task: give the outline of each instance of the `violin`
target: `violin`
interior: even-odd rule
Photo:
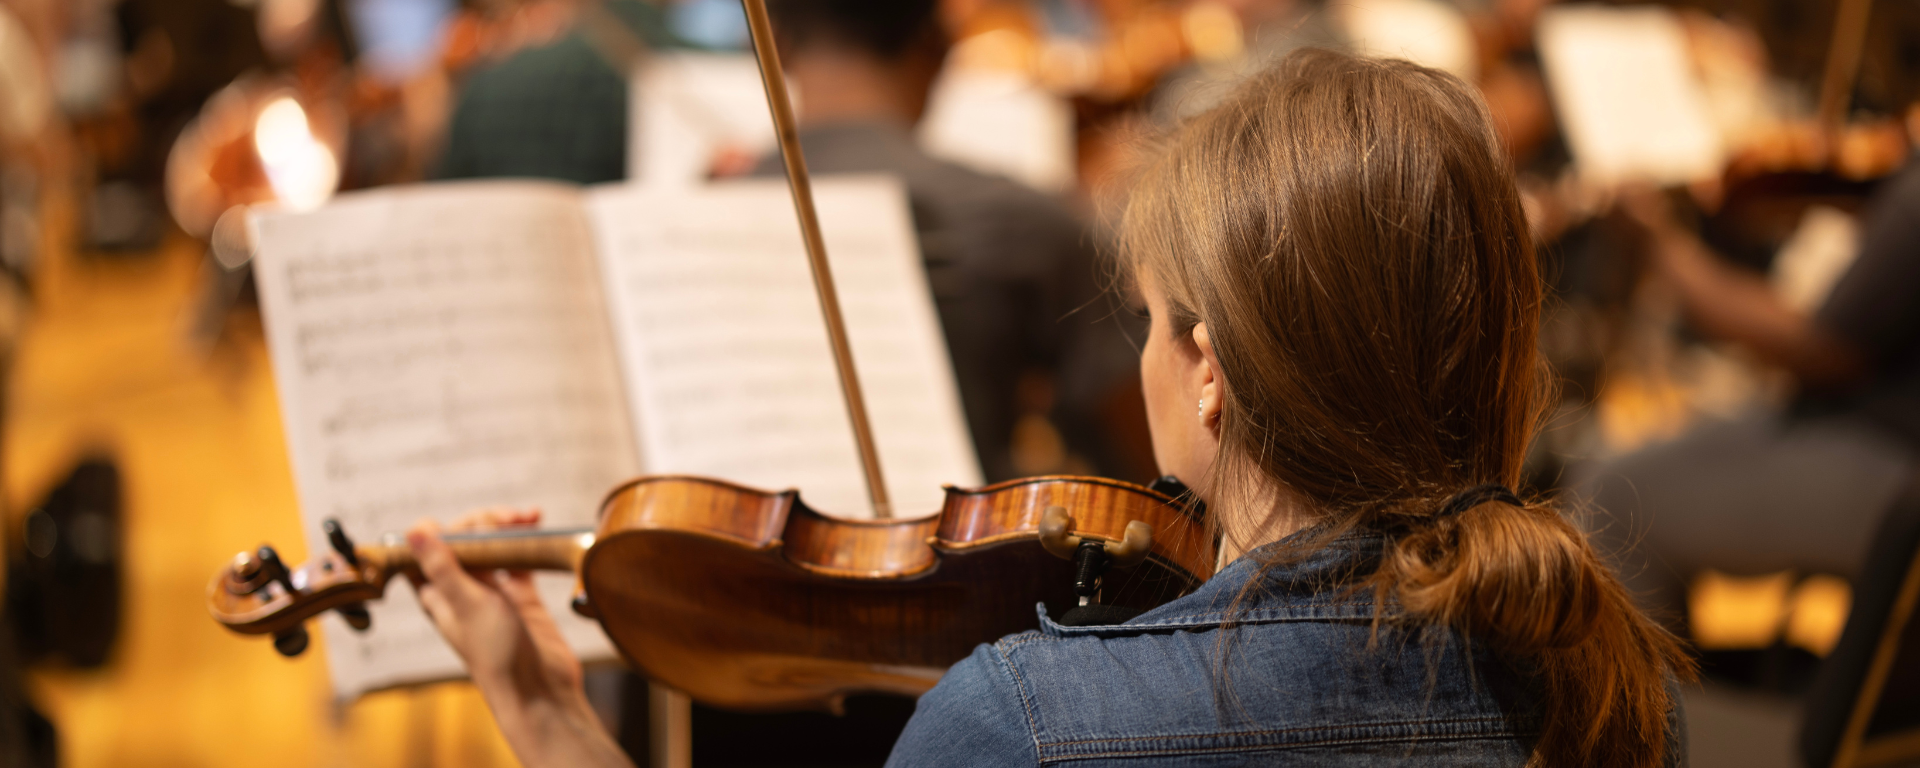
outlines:
[[[833,519],[807,507],[796,489],[772,492],[690,475],[635,478],[607,494],[594,530],[516,530],[445,536],[457,557],[468,567],[568,571],[578,576],[574,610],[599,621],[622,656],[641,674],[706,704],[744,710],[838,709],[846,696],[859,691],[919,695],[977,644],[1037,626],[1036,602],[1054,617],[1078,608],[1105,621],[1159,605],[1191,590],[1211,575],[1216,561],[1214,537],[1172,494],[1116,480],[1063,476],[1033,477],[966,490],[949,486],[939,514],[919,519],[893,519],[822,239],[763,0],[743,0],[876,520]],[[208,586],[208,603],[215,620],[239,633],[271,635],[282,654],[300,654],[308,644],[304,621],[332,609],[361,631],[371,625],[365,602],[379,598],[395,574],[418,573],[411,551],[396,534],[370,545],[356,545],[336,523],[324,526],[331,550],[297,568],[288,567],[270,546],[238,555]]]
[[[1065,475],[1019,479],[970,490],[949,487],[941,513],[923,519],[857,521],[829,518],[807,507],[796,491],[769,492],[691,475],[636,478],[607,495],[595,530],[513,530],[445,536],[462,563],[472,567],[568,571],[579,575],[574,611],[598,620],[624,658],[638,671],[705,704],[743,710],[838,709],[845,695],[866,691],[918,696],[976,644],[1037,626],[1036,601],[1053,617],[1091,601],[1134,610],[1148,609],[1193,589],[1213,571],[1214,541],[1167,495],[1122,481]],[[208,604],[216,621],[239,633],[272,635],[284,654],[305,650],[304,621],[334,609],[358,629],[368,625],[364,602],[380,598],[392,577],[416,570],[410,548],[396,535],[370,545],[354,545],[337,525],[329,525],[330,551],[294,570],[284,566],[270,547],[239,555],[208,587]],[[1126,571],[1122,577],[1082,579],[1080,570],[1099,570],[1101,560]]]

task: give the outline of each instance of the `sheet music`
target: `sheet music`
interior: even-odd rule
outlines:
[[[718,160],[732,163],[735,173],[750,168],[753,162],[776,147],[775,134],[756,60],[751,54],[677,52],[653,56],[632,76],[629,96],[628,179],[645,184],[693,185],[705,183]],[[799,93],[789,90],[797,109]]]
[[[1444,70],[1472,83],[1478,76],[1477,48],[1468,17],[1456,4],[1437,0],[1343,0],[1327,6],[1327,10],[1357,53],[1365,56],[1403,58],[1425,66]]]
[[[1725,153],[1692,66],[1684,33],[1672,11],[1656,7],[1613,8],[1588,5],[1564,5],[1542,10],[1538,28],[1538,44],[1556,112],[1567,135],[1580,174],[1601,185],[1640,179],[1657,183],[1682,183],[1719,174]]]
[[[561,184],[480,182],[345,194],[318,212],[266,214],[255,219],[258,252],[255,267],[310,552],[327,547],[318,523],[334,516],[360,541],[402,530],[423,515],[449,520],[479,506],[541,506],[549,527],[591,526],[603,493],[639,470],[579,191]],[[395,583],[372,608],[373,631],[355,634],[333,615],[324,620],[325,646],[337,694],[347,698],[377,687],[461,676],[461,666],[420,611],[409,586]],[[611,649],[598,625],[565,609],[573,577],[550,573],[541,580],[549,604],[583,657],[611,658]]]
[[[949,65],[943,70],[930,95],[926,115],[919,126],[919,142],[930,154],[990,173],[1002,174],[1042,191],[1062,193],[1073,184],[1075,173],[1074,115],[1069,102],[1042,89],[1022,74]]]
[[[651,472],[705,474],[771,490],[799,487],[810,506],[827,514],[864,519],[872,513],[786,181],[760,178],[678,190],[607,188],[592,192],[590,204],[632,410],[645,416],[634,425]],[[899,517],[919,517],[939,510],[942,484],[977,485],[980,473],[961,411],[949,360],[912,231],[903,189],[889,177],[820,178],[813,189],[891,497]]]

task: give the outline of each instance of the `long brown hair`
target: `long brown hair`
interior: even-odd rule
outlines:
[[[1581,531],[1548,502],[1484,502],[1455,515],[1438,514],[1449,497],[1482,483],[1515,486],[1553,387],[1535,346],[1543,289],[1516,185],[1483,103],[1467,85],[1444,73],[1402,61],[1363,59],[1326,51],[1303,51],[1253,78],[1217,107],[1181,126],[1135,184],[1121,229],[1128,273],[1149,275],[1166,295],[1176,339],[1204,321],[1222,367],[1220,449],[1210,484],[1216,505],[1246,500],[1249,484],[1279,485],[1308,508],[1329,537],[1360,528],[1386,533],[1389,543],[1370,585],[1381,605],[1396,604],[1397,620],[1452,628],[1539,673],[1542,697],[1536,765],[1654,766],[1666,757],[1671,700],[1667,676],[1692,677],[1692,663],[1677,640],[1639,612]]]

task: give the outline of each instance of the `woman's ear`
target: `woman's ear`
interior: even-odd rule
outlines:
[[[1205,323],[1195,324],[1191,332],[1192,338],[1200,353],[1200,364],[1194,374],[1199,378],[1199,390],[1198,417],[1203,428],[1217,433],[1222,406],[1224,389],[1220,366]]]

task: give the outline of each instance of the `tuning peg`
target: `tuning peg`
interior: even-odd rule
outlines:
[[[237,581],[251,581],[260,573],[261,563],[253,552],[243,551],[235,555],[230,565],[230,572]]]
[[[322,528],[331,547],[350,565],[357,568],[359,563],[355,546],[336,519],[330,518],[322,522]]]
[[[271,546],[263,545],[257,550],[256,557],[263,572],[268,575],[268,580],[280,582],[290,596],[298,592],[291,578],[291,572]]]
[[[254,552],[244,551],[236,554],[230,564],[226,581],[226,587],[229,593],[236,595],[249,595],[259,590],[267,580],[262,578],[263,565]]]
[[[365,631],[371,627],[371,617],[368,609],[364,604],[358,603],[339,606],[336,610],[350,627],[357,631]]]
[[[283,656],[291,658],[302,654],[308,647],[310,639],[307,629],[301,624],[294,627],[275,634],[273,638],[274,647]]]

